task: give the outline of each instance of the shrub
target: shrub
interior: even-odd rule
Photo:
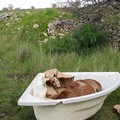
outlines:
[[[78,45],[78,41],[75,39],[71,37],[73,36],[69,35],[66,35],[68,36],[64,36],[63,38],[58,38],[51,40],[50,40],[46,43],[42,45],[42,47],[46,53],[51,53],[49,52],[54,53],[61,53],[76,51],[77,50],[79,46]]]
[[[88,47],[88,48],[100,46],[104,45],[109,42],[108,41],[107,35],[106,33],[99,30],[96,25],[95,25],[91,23],[92,24],[88,23],[90,24],[86,24],[82,26],[78,29],[73,32],[73,38],[78,40],[79,42],[79,44],[81,48]]]

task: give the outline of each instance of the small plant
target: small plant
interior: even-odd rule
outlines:
[[[98,29],[96,25],[92,24],[88,23],[90,24],[86,24],[81,27],[73,32],[73,38],[77,39],[79,42],[79,44],[81,48],[84,47],[82,48],[86,47],[91,48],[91,47],[95,47],[99,46],[104,45],[107,43],[108,43],[108,39],[106,33],[103,32]]]

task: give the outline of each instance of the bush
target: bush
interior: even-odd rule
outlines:
[[[73,36],[70,35],[66,35],[68,36],[64,36],[63,38],[58,38],[49,40],[48,42],[42,45],[43,50],[47,53],[51,53],[49,52],[54,53],[63,53],[64,51],[64,53],[68,52],[72,52],[77,50],[79,46],[78,45],[78,41],[75,39],[71,37]]]
[[[92,24],[88,23],[90,24],[86,24],[81,27],[73,32],[73,38],[79,41],[79,44],[81,48],[88,47],[88,48],[100,46],[105,45],[107,42],[108,44],[108,41],[107,34],[99,30],[96,25]]]

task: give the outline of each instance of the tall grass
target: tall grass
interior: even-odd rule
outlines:
[[[29,44],[25,46],[21,46],[25,43],[21,43],[16,49],[18,49],[13,56],[14,57],[9,57],[8,60],[5,56],[2,60],[6,59],[6,62],[2,63],[3,68],[1,71],[1,78],[0,83],[1,81],[2,86],[0,86],[1,93],[0,95],[1,111],[5,113],[5,116],[3,120],[10,120],[8,119],[15,120],[27,120],[35,120],[32,108],[27,108],[29,107],[23,108],[17,106],[17,101],[18,99],[26,88],[30,83],[34,77],[38,72],[44,72],[44,71],[52,68],[56,68],[61,71],[77,71],[81,72],[86,71],[119,71],[120,69],[120,65],[119,67],[120,61],[120,53],[115,51],[113,51],[113,49],[109,47],[105,48],[102,49],[102,51],[98,49],[90,54],[86,55],[83,54],[79,55],[74,52],[62,54],[46,54],[41,48],[37,48],[33,45]],[[98,116],[102,114],[103,120],[106,120],[106,117],[103,117],[106,114],[102,112],[105,110],[109,110],[109,112],[111,112],[107,106],[107,104],[105,109],[105,105],[100,112],[95,116],[93,116],[97,118],[94,120],[98,120]],[[110,98],[109,104],[114,103],[112,98]],[[116,114],[112,114],[112,119],[114,115],[114,117],[119,118]],[[20,54],[26,54],[25,58]],[[115,92],[114,94],[118,95],[119,93]],[[22,62],[21,59],[25,59]],[[23,53],[25,52],[27,48],[27,52]],[[24,47],[21,49],[19,48]],[[115,97],[115,95],[112,96]]]
[[[19,60],[19,64],[22,64],[25,71],[32,72],[43,72],[48,69],[53,68],[57,68],[62,71],[119,71],[120,69],[120,65],[119,67],[120,61],[120,53],[115,51],[110,47],[105,47],[101,49],[103,50],[97,49],[93,52],[83,55],[85,54],[83,53],[80,55],[76,54],[76,52],[72,52],[60,54],[56,53],[55,54],[51,53],[47,54],[45,52],[42,48],[38,48],[36,49],[35,45],[34,47],[30,47],[29,54],[31,55],[27,55],[25,56],[29,58],[26,58],[25,62],[22,63],[22,61],[20,62]],[[20,54],[22,53],[17,53]]]

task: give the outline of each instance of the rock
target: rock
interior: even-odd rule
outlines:
[[[43,43],[47,43],[48,41],[47,37],[43,42]]]
[[[117,33],[117,37],[118,35],[120,38],[120,29]]]
[[[111,29],[109,29],[108,32],[111,33],[114,31]]]
[[[106,21],[102,18],[101,17],[101,22],[105,22]]]
[[[0,13],[0,20],[6,20],[11,16],[10,13],[4,12],[5,13]]]
[[[58,33],[58,35],[64,37],[62,36],[66,36],[62,33]]]
[[[115,41],[120,39],[118,38],[120,37],[115,36],[112,36],[112,37]]]
[[[40,26],[38,24],[34,24],[33,27],[34,28],[38,28]]]
[[[56,29],[51,29],[50,31],[49,29],[49,34],[52,36],[56,36],[57,34],[57,33]]]
[[[62,25],[61,24],[61,20],[57,19],[59,20],[55,20],[53,25],[56,26]]]
[[[63,33],[68,33],[68,31],[72,31],[71,30],[76,28],[79,23],[79,22],[75,20],[71,20],[67,19],[68,20],[62,20],[61,18],[59,19],[60,18],[56,19],[52,22],[51,21],[48,25],[48,29],[46,30],[48,30],[48,34],[51,36],[56,36],[60,34],[58,33],[65,34]]]
[[[88,20],[92,21],[92,22],[96,21],[100,21],[101,19],[101,14],[92,14],[88,16]]]
[[[120,9],[120,3],[118,2],[113,2],[112,5],[114,8],[119,9]]]
[[[48,34],[44,32],[45,33],[43,33],[45,37],[48,37]]]
[[[0,112],[0,118],[5,116],[5,113]]]
[[[49,23],[48,26],[49,30],[51,28],[54,28],[54,24],[53,23]]]
[[[5,13],[0,13],[0,21],[7,21],[6,24],[6,26],[10,26],[12,24],[16,21],[20,19],[19,17],[18,19],[18,17],[15,13],[11,12],[3,12]]]

